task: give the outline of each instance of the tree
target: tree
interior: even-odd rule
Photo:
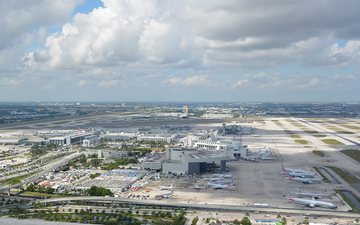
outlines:
[[[26,191],[33,192],[36,190],[37,186],[35,184],[31,183],[26,189]]]
[[[245,216],[240,222],[241,225],[251,225],[251,222],[249,218]]]
[[[113,194],[110,189],[109,189],[102,187],[93,186],[87,191],[90,196],[113,196]]]
[[[196,225],[199,219],[200,218],[197,217],[193,218],[191,225]]]

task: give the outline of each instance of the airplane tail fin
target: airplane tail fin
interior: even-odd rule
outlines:
[[[292,200],[290,201],[294,200],[294,197],[292,193],[290,192],[288,192],[288,200]]]

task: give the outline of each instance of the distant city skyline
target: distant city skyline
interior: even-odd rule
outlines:
[[[2,30],[0,37],[0,102],[6,101],[137,102],[333,102],[360,102],[360,3],[354,0],[302,1],[252,1],[232,0],[228,1],[214,0],[181,1],[165,0],[134,1],[114,0],[56,0],[8,1],[0,0],[0,23]]]

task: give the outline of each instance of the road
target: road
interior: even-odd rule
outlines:
[[[195,204],[163,201],[151,200],[126,199],[111,197],[103,197],[83,196],[78,197],[71,197],[59,198],[40,200],[36,201],[39,203],[60,203],[74,201],[86,201],[99,202],[122,203],[127,203],[137,205],[150,205],[190,209],[203,210],[220,211],[218,212],[227,211],[256,212],[273,213],[294,214],[298,215],[300,214],[316,216],[329,216],[351,218],[359,218],[359,214],[346,212],[342,212],[333,210],[319,209],[306,209],[284,208],[265,207],[247,206],[228,205],[220,204]]]
[[[46,174],[63,165],[67,162],[76,158],[80,156],[83,153],[76,152],[74,153],[66,156],[57,161],[53,162],[50,164],[45,166],[42,171],[41,171],[28,179],[25,180],[20,183],[17,184],[4,187],[0,187],[0,192],[6,192],[11,189],[14,188],[20,187],[21,186],[35,181],[41,177],[42,176]]]

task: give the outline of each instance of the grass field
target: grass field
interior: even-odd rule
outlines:
[[[55,194],[42,193],[38,192],[33,192],[28,191],[24,192],[20,194],[21,196],[32,197],[47,197],[47,198],[51,197],[56,198],[65,197],[69,197],[69,195]]]
[[[14,185],[23,182],[21,181],[29,177],[30,177],[36,173],[30,173],[28,174],[16,177],[11,178],[3,181],[1,183],[2,186]]]
[[[339,190],[335,190],[343,199],[354,211],[359,212],[360,210],[343,192],[344,191]],[[355,194],[354,197],[356,197]]]
[[[338,125],[349,129],[360,130],[360,127],[358,126],[351,125],[345,124],[342,124]]]
[[[352,184],[359,183],[360,181],[360,180],[359,180],[354,176],[352,174],[337,167],[329,167],[331,166],[327,167],[331,169],[343,179],[350,184]]]
[[[291,134],[290,137],[293,138],[301,138],[300,135],[295,134]]]
[[[294,141],[300,144],[306,145],[307,143],[308,145],[308,141],[301,139],[295,139]]]
[[[360,163],[360,151],[355,149],[348,149],[346,150],[342,150],[341,152],[346,155]]]
[[[322,180],[326,183],[331,183],[327,177],[320,171],[318,167],[314,167],[315,171],[319,174],[320,174],[320,176],[324,179]]]
[[[336,130],[336,133],[343,134],[354,134],[354,132],[347,131],[343,130]]]
[[[276,125],[280,126],[283,126],[283,124],[277,120],[272,120],[272,123],[273,121]]]
[[[304,130],[305,132],[311,134],[318,133],[318,131],[314,130]]]
[[[324,157],[325,155],[326,154],[322,151],[318,150],[313,150],[312,153],[321,157]]]
[[[345,145],[343,143],[335,139],[322,139],[322,142],[326,143],[324,144],[335,145]]]
[[[321,138],[328,136],[327,135],[321,134],[316,134],[312,136],[316,137]]]

